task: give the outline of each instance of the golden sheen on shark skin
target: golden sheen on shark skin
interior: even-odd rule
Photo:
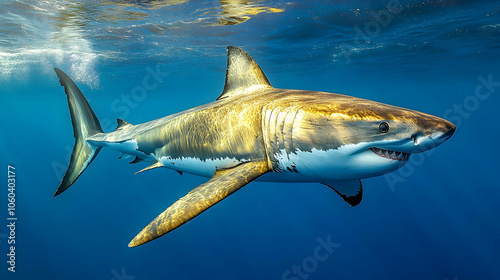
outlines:
[[[361,179],[382,175],[395,170],[406,164],[412,154],[426,151],[443,143],[453,135],[456,126],[446,120],[424,113],[345,95],[303,90],[277,89],[272,86],[256,62],[245,51],[229,45],[225,87],[221,95],[213,102],[142,124],[134,125],[119,119],[116,130],[108,133],[103,132],[99,121],[85,98],[72,79],[59,69],[54,69],[67,96],[74,133],[75,142],[69,166],[55,195],[59,195],[73,184],[97,155],[101,148],[106,147],[136,158],[130,163],[147,162],[152,163],[137,173],[156,168],[163,167],[210,178],[208,182],[196,187],[169,207],[148,225],[130,242],[129,247],[141,245],[159,237],[177,228],[252,181],[293,183],[316,182],[330,187],[352,207],[361,203],[363,193]]]

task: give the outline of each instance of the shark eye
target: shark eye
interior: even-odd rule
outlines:
[[[383,122],[379,125],[379,129],[381,133],[387,133],[389,130],[389,124],[387,122]]]

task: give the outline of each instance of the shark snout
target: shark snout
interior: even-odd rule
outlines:
[[[454,125],[450,123],[447,127],[448,130],[441,135],[440,138],[443,139],[443,142],[449,139],[454,133],[456,129],[455,125]]]
[[[436,129],[431,135],[431,136],[438,145],[444,142],[450,138],[454,133],[456,129],[455,125],[448,121],[443,119],[438,119],[441,121],[436,124]]]
[[[440,122],[436,123],[435,128],[427,133],[420,132],[414,133],[411,137],[415,146],[415,152],[423,152],[429,150],[438,146],[448,140],[454,133],[456,129],[455,125],[445,120],[441,120]]]

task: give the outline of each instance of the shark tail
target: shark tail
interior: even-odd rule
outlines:
[[[64,86],[67,97],[71,117],[75,140],[75,144],[73,148],[69,165],[60,185],[54,195],[55,196],[59,195],[71,186],[78,178],[97,155],[101,148],[93,145],[87,142],[87,138],[103,131],[97,118],[87,101],[77,86],[70,77],[58,68],[54,68],[61,85]]]

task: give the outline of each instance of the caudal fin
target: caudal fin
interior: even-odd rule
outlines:
[[[101,148],[87,143],[86,139],[91,136],[103,132],[101,125],[87,101],[77,86],[70,77],[58,68],[54,68],[61,84],[65,89],[71,116],[75,140],[75,144],[72,151],[70,163],[61,183],[58,188],[54,196],[59,195],[71,186],[78,178],[97,155]]]

